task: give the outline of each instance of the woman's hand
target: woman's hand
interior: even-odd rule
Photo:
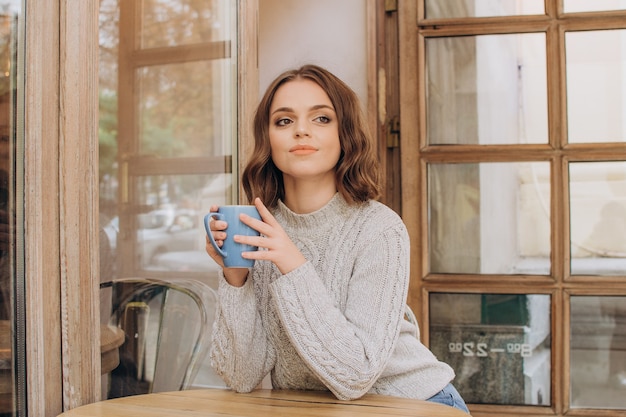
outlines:
[[[214,239],[217,245],[221,248],[227,235],[224,230],[228,227],[227,222],[215,219],[211,217],[209,221],[210,229]],[[209,236],[205,236],[206,240],[205,248],[207,253],[220,267],[224,268],[224,264],[222,256],[217,252],[211,243]],[[217,212],[219,207],[216,205],[212,205],[209,210],[211,212]]]
[[[248,268],[225,268],[222,256],[217,252],[211,243],[209,236],[205,236],[206,240],[205,249],[209,256],[223,269],[225,278],[230,285],[239,287],[244,285],[246,281],[248,273]],[[225,231],[228,225],[226,221],[211,219],[209,223],[211,232],[216,243],[219,247],[223,247],[223,242],[227,235]],[[210,207],[210,212],[218,212],[218,206],[214,205]]]
[[[268,260],[274,263],[281,273],[286,274],[297,268],[305,263],[306,259],[259,198],[255,198],[254,204],[262,218],[262,222],[249,216],[242,214],[240,218],[241,221],[259,232],[261,236],[252,236],[234,235],[234,241],[240,243],[256,246],[267,250],[261,250],[248,252],[244,252],[241,256],[247,259],[262,260]],[[214,233],[214,237],[224,239],[223,235],[216,236]],[[216,225],[217,228],[222,225]]]

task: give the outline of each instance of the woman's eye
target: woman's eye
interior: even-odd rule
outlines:
[[[325,124],[330,122],[330,118],[326,116],[318,116],[315,120],[321,123],[323,123]]]
[[[275,124],[278,126],[285,126],[292,122],[291,121],[291,120],[287,118],[283,118],[276,120]]]

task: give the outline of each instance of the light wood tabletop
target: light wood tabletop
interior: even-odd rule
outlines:
[[[161,393],[157,393],[124,397],[85,405],[63,413],[58,417],[85,417],[89,416],[110,417],[159,417],[172,416],[183,417],[188,416],[219,417],[232,416],[245,417],[249,416],[260,417],[295,416],[299,417],[320,416],[328,417],[381,416],[428,417],[468,417],[469,415],[454,408],[430,402],[377,395],[366,395],[360,399],[351,401],[338,400],[328,392],[259,390],[244,394],[222,389],[201,389]]]

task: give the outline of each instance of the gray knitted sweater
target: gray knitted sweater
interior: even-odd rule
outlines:
[[[349,204],[337,193],[326,206],[313,213],[301,215],[291,212],[281,201],[273,214],[308,261],[300,267],[283,276],[271,262],[257,261],[243,287],[232,287],[221,277],[218,290],[219,300],[213,332],[211,355],[212,366],[231,388],[240,392],[252,391],[270,371],[274,389],[331,390],[338,399],[356,399],[369,392],[409,398],[426,399],[437,393],[455,377],[452,368],[437,359],[415,336],[416,328],[403,318],[409,282],[409,237],[403,222],[395,212],[381,203],[373,201],[355,206]]]

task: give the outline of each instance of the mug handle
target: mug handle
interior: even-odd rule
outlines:
[[[227,258],[227,253],[224,251],[217,245],[211,232],[209,222],[212,217],[218,220],[223,220],[224,216],[222,213],[211,212],[204,217],[204,223],[206,232],[214,249],[224,258]]]

